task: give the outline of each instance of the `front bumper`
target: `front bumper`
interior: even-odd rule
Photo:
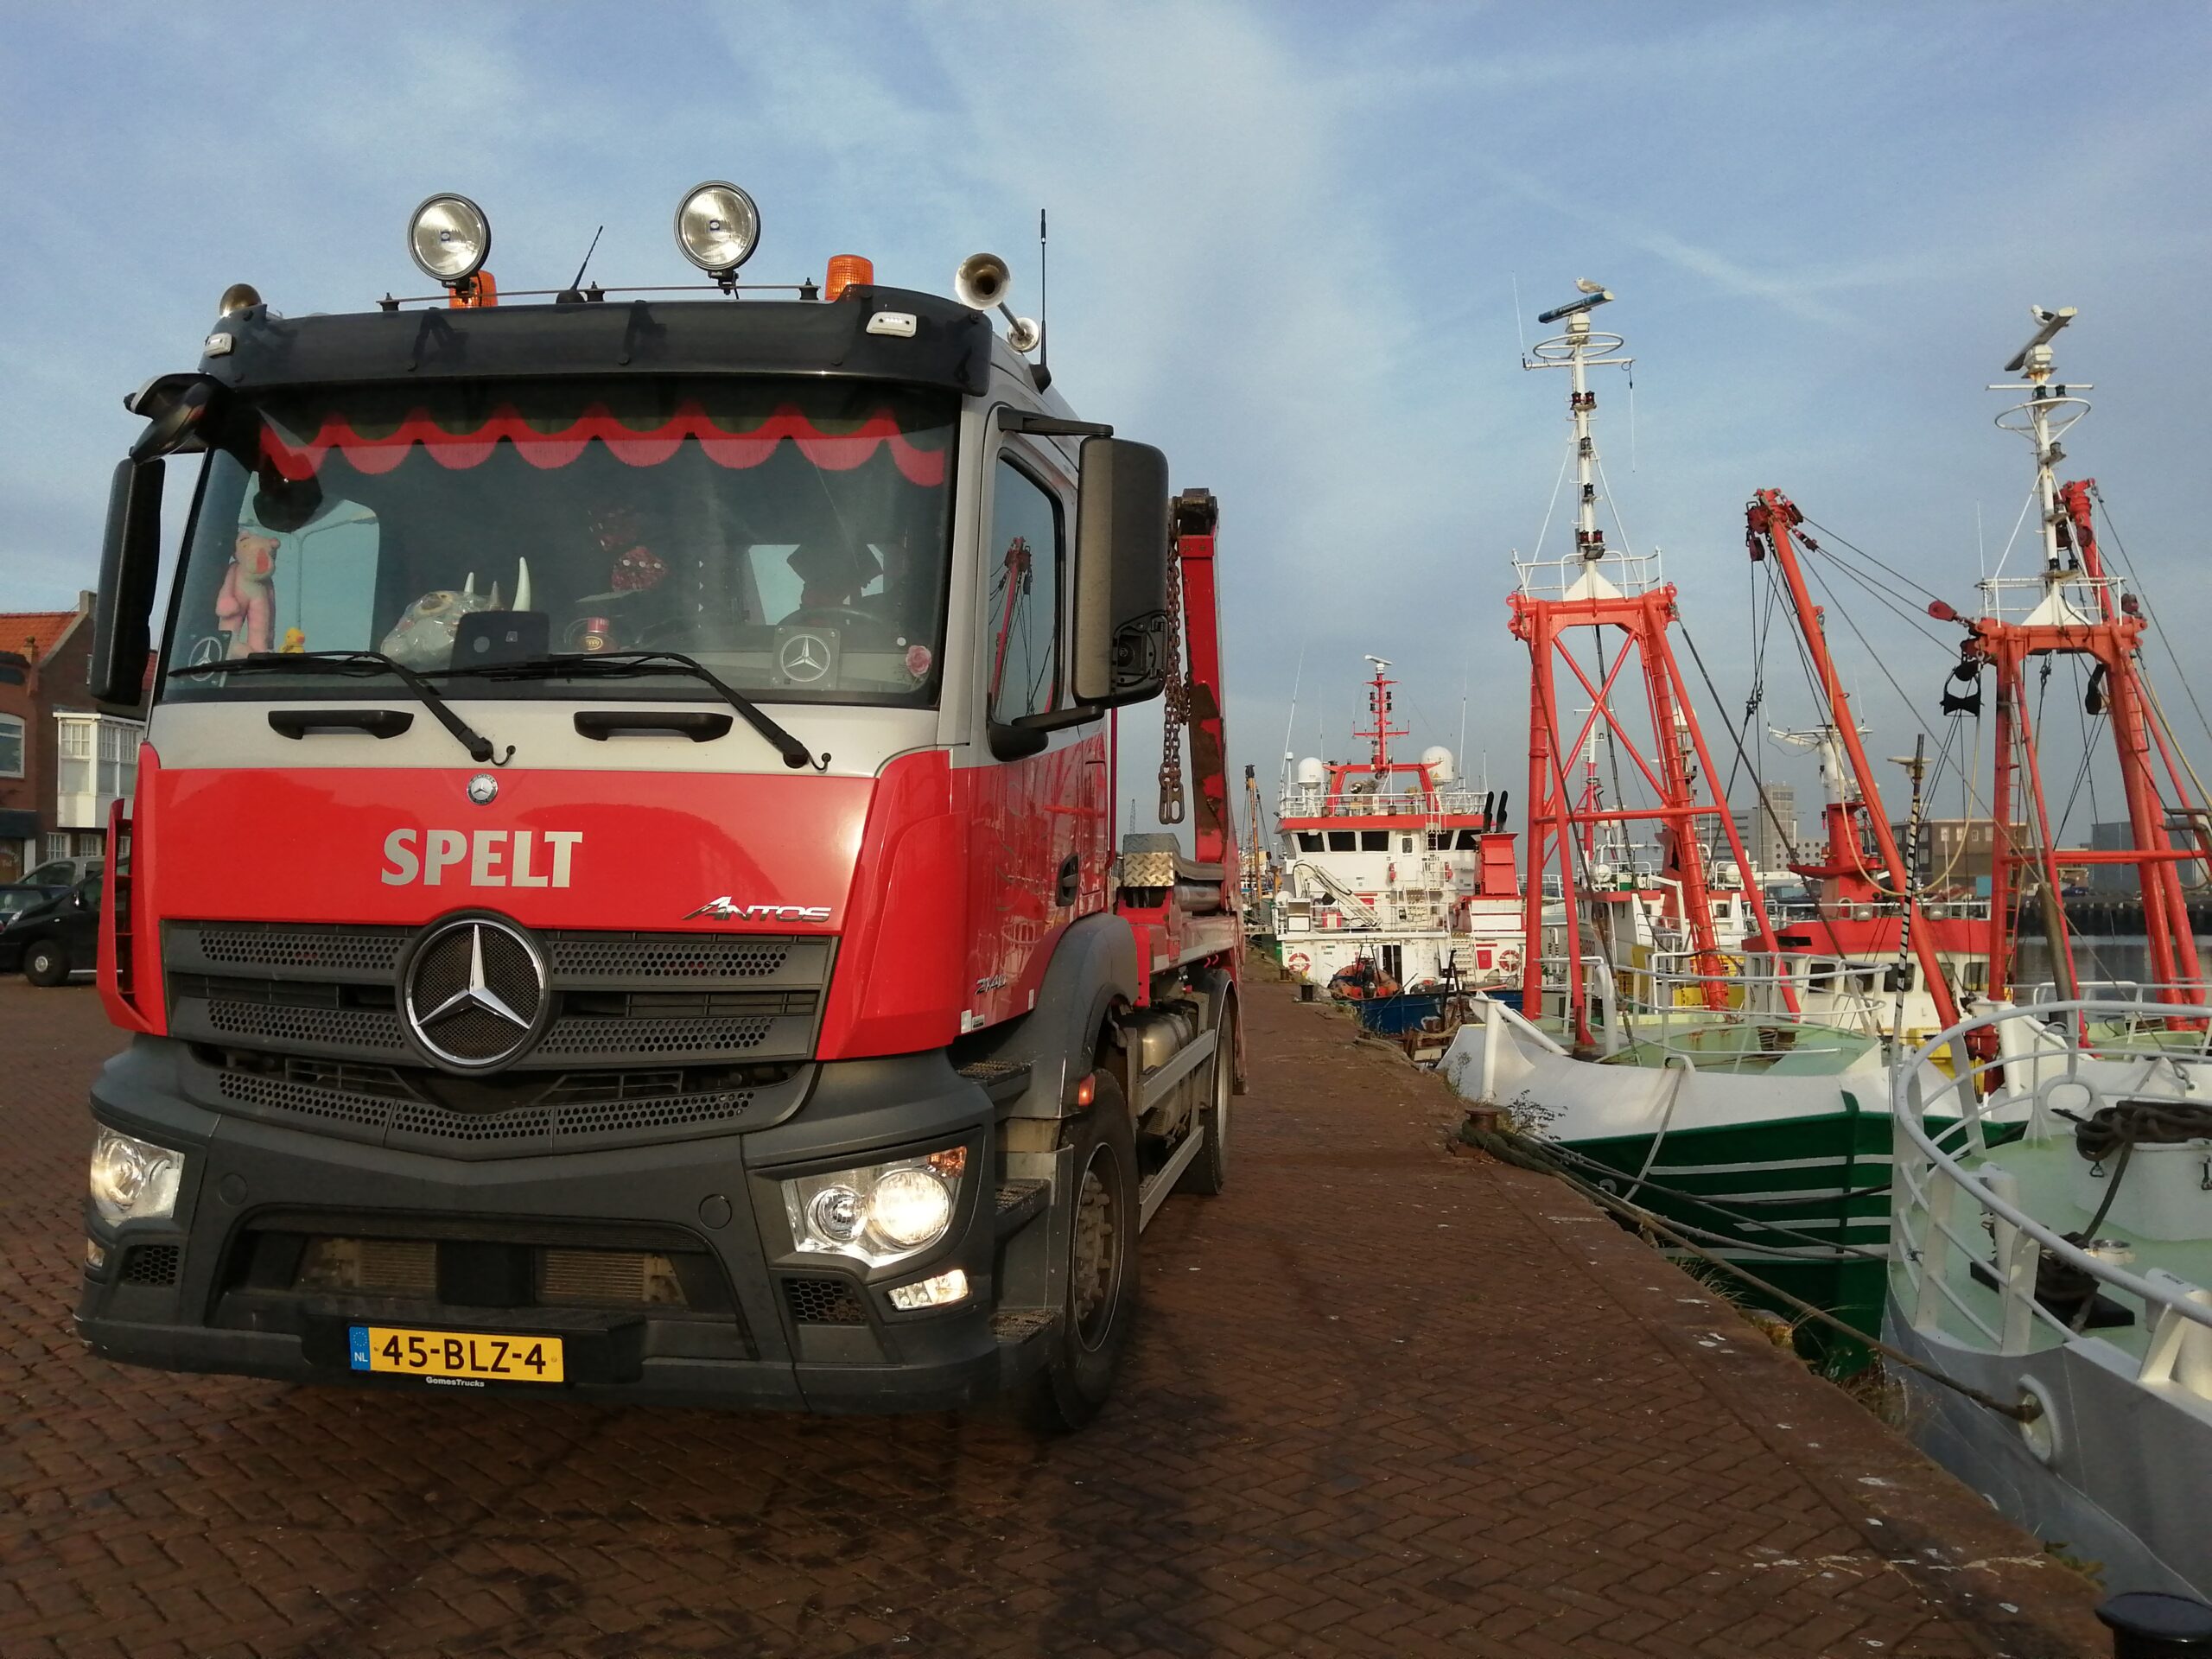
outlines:
[[[570,1357],[565,1383],[487,1382],[492,1390],[659,1404],[773,1407],[817,1411],[944,1409],[995,1395],[1040,1361],[1048,1321],[1000,1311],[1001,1262],[990,1099],[937,1054],[821,1065],[800,1109],[767,1128],[642,1145],[493,1159],[433,1156],[209,1109],[206,1068],[182,1044],[144,1038],[108,1064],[92,1091],[98,1122],[186,1153],[175,1216],[106,1227],[87,1211],[87,1229],[107,1258],[86,1274],[76,1325],[98,1356],[157,1369],[418,1389],[424,1379],[351,1370],[345,1333],[358,1323],[489,1334],[561,1336]],[[871,1272],[844,1258],[793,1250],[778,1177],[957,1144],[969,1147],[969,1173],[948,1236],[919,1257]],[[296,1274],[305,1247],[327,1236],[389,1241],[435,1264],[433,1276],[400,1291],[306,1289]],[[551,1298],[545,1262],[647,1253],[675,1265],[684,1292],[680,1306]],[[891,1306],[889,1289],[958,1267],[969,1276],[969,1297],[951,1308],[903,1312]]]

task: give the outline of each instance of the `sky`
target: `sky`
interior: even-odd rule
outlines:
[[[1660,549],[1688,630],[1721,696],[1700,710],[1724,755],[1760,663],[1741,508],[1754,488],[1781,487],[1816,522],[1963,608],[2005,547],[2031,479],[2027,447],[1990,423],[2007,400],[1984,389],[2031,331],[2030,304],[2078,306],[2060,365],[2097,387],[2065,473],[2095,475],[2154,616],[2193,677],[2212,619],[2198,531],[2208,419],[2201,373],[2212,9],[2180,2],[2071,9],[2003,4],[1154,5],[413,5],[222,11],[149,5],[35,9],[16,2],[0,54],[0,609],[65,605],[94,580],[108,473],[137,429],[121,397],[153,373],[192,366],[223,288],[243,279],[289,314],[352,309],[422,287],[402,240],[408,212],[433,190],[460,190],[485,205],[504,288],[557,285],[603,222],[593,275],[609,284],[688,280],[669,222],[692,182],[734,178],[759,200],[766,228],[748,276],[797,281],[842,251],[868,254],[883,282],[946,292],[961,257],[991,248],[1014,265],[1018,310],[1034,308],[1036,210],[1051,209],[1052,366],[1077,412],[1166,448],[1177,481],[1218,496],[1231,757],[1271,787],[1284,750],[1346,757],[1368,653],[1392,658],[1414,747],[1441,741],[1520,796],[1526,780],[1528,658],[1506,626],[1515,552],[1534,553],[1567,442],[1563,377],[1521,372],[1522,331],[1586,276],[1618,295],[1604,314],[1637,361],[1598,380],[1606,481],[1633,549]],[[1829,620],[1875,753],[1900,753],[1935,708],[1956,632],[1910,623],[1848,588],[1854,632]],[[1768,635],[1759,726],[1813,718],[1805,682],[1778,626]],[[2161,645],[2152,660],[2202,772],[2212,748]],[[1762,766],[1815,792],[1809,765],[1766,745]],[[1552,514],[1544,556],[1564,554],[1565,511]],[[2031,524],[2008,554],[2008,575],[2031,561]]]

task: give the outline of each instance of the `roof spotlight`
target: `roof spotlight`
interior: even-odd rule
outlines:
[[[488,254],[491,235],[486,216],[474,202],[459,194],[440,194],[429,197],[415,210],[409,225],[409,251],[418,267],[434,279],[450,288],[466,283],[480,269]]]
[[[751,257],[758,244],[760,225],[759,211],[752,198],[741,188],[726,181],[707,181],[696,187],[684,196],[675,217],[675,233],[682,251],[690,262],[723,282]]]

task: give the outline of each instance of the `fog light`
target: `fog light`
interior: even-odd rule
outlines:
[[[173,1213],[183,1164],[182,1154],[103,1128],[98,1132],[91,1157],[88,1184],[91,1196],[101,1219],[112,1226],[128,1219],[167,1217]]]
[[[964,1270],[957,1268],[912,1284],[895,1287],[888,1294],[894,1307],[907,1311],[952,1304],[965,1299],[969,1292]]]
[[[85,1242],[85,1264],[88,1269],[97,1271],[104,1267],[107,1257],[107,1250],[95,1240],[88,1236]]]

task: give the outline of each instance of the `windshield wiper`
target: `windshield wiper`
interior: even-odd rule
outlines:
[[[190,664],[169,670],[169,678],[219,674],[270,672],[325,673],[365,678],[388,673],[399,680],[480,764],[507,765],[515,751],[511,744],[504,755],[496,756],[493,745],[452,710],[426,678],[382,653],[381,652],[257,652],[245,658]]]
[[[803,743],[752,701],[692,657],[677,652],[639,651],[589,655],[571,654],[494,664],[472,664],[448,671],[448,677],[468,677],[496,679],[625,678],[657,671],[685,672],[710,687],[766,741],[777,749],[788,767],[826,770],[830,757],[825,753],[817,760]]]

